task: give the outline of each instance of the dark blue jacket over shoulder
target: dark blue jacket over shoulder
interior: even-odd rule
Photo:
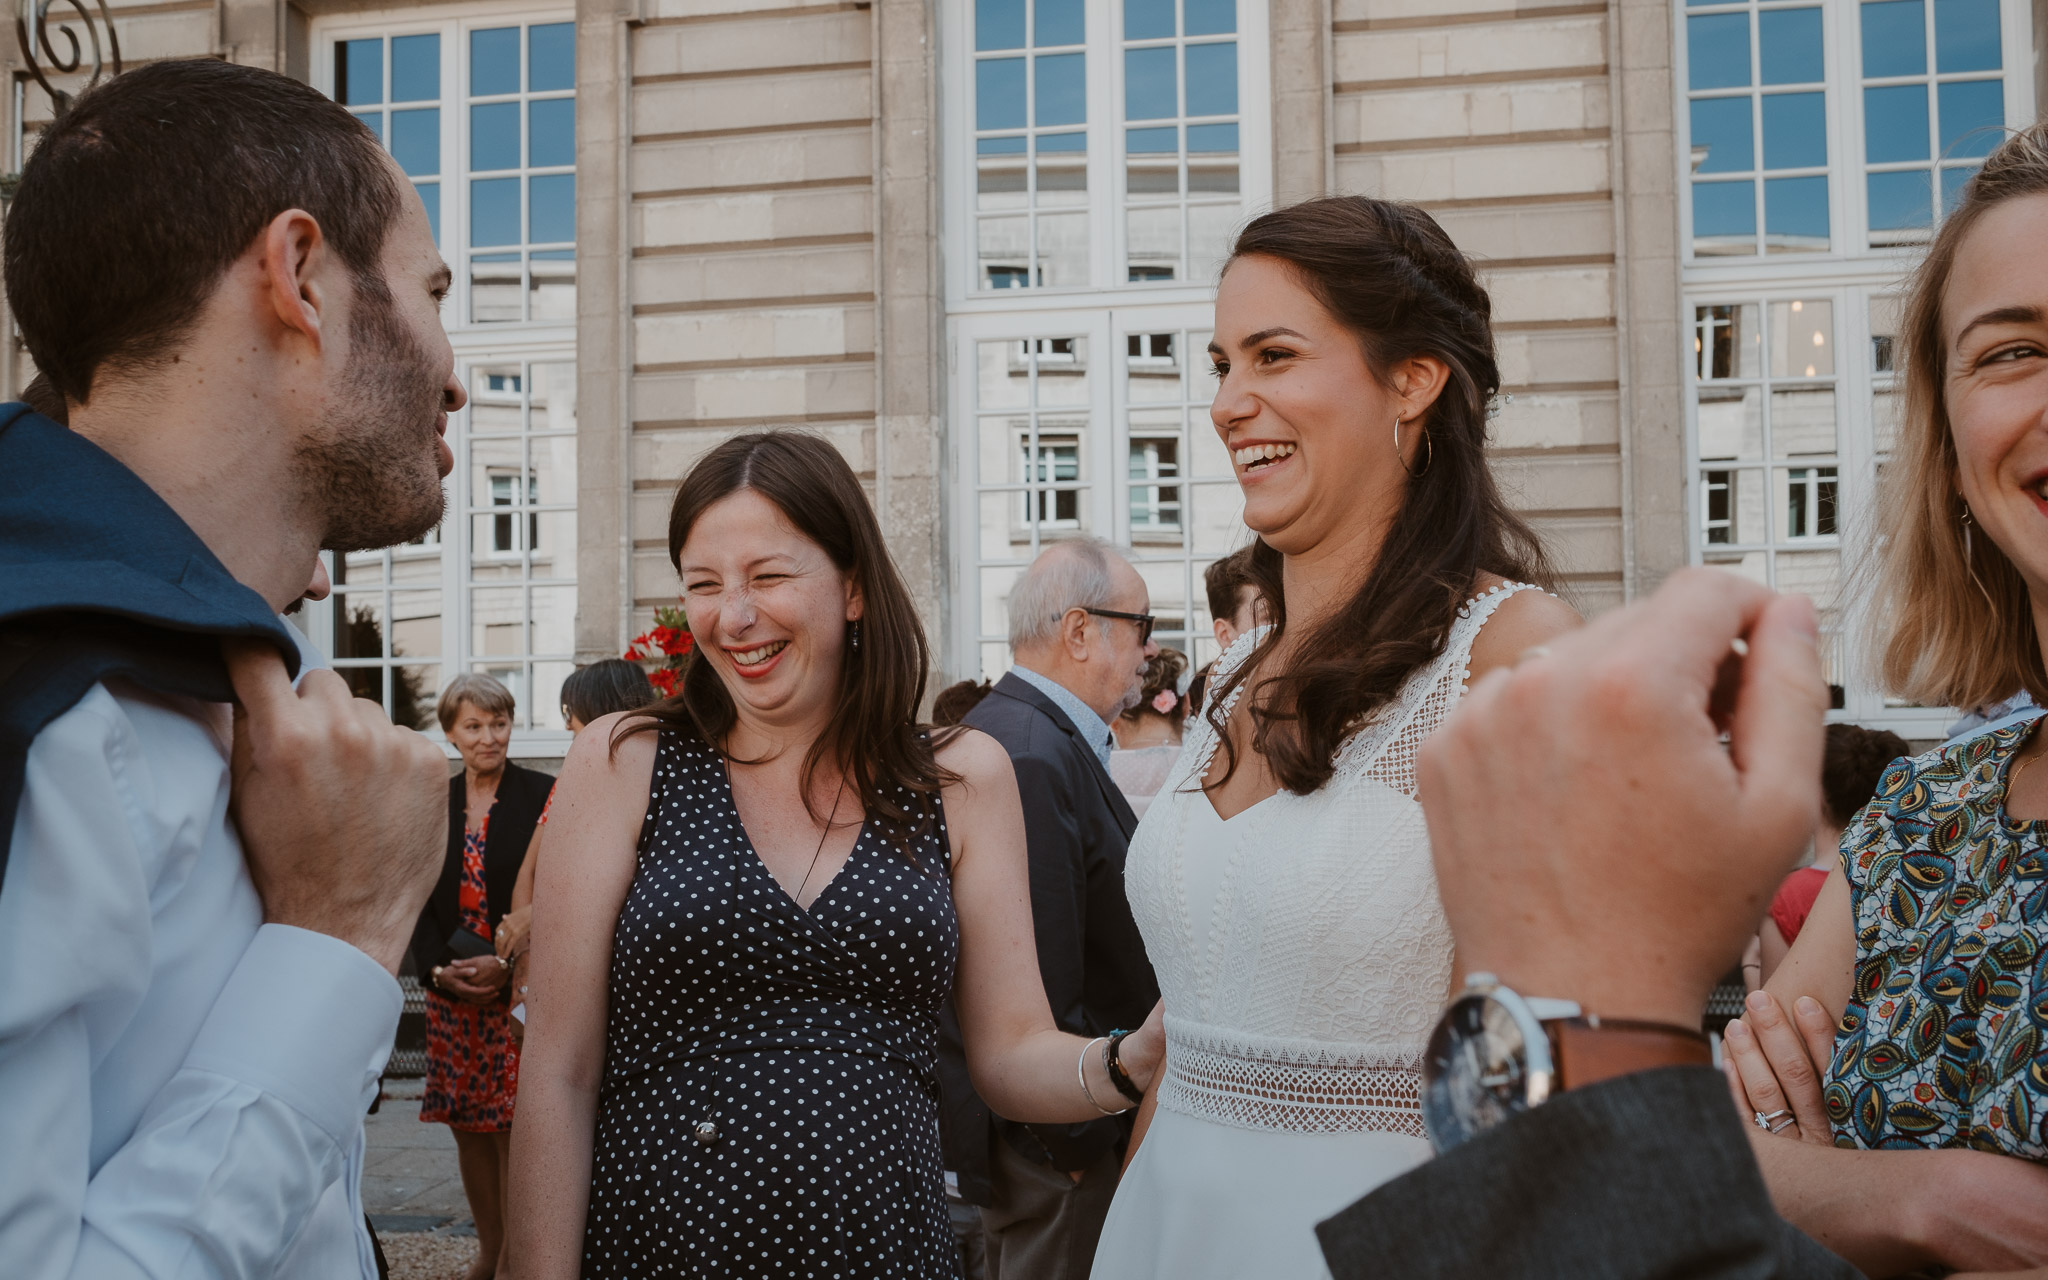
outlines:
[[[231,701],[232,689],[218,643],[224,636],[269,640],[278,648],[291,675],[297,675],[300,653],[290,631],[261,596],[235,579],[186,523],[140,477],[92,442],[17,402],[0,406],[0,878],[4,875],[30,747],[36,735],[105,679],[122,677],[159,693]]]

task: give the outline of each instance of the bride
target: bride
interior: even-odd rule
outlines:
[[[1132,842],[1127,891],[1164,993],[1166,1072],[1141,1109],[1132,1154],[1094,1257],[1096,1279],[1326,1276],[1313,1225],[1429,1155],[1418,1104],[1420,1057],[1455,970],[1413,775],[1416,751],[1476,677],[1577,624],[1573,610],[1539,589],[1549,574],[1535,534],[1505,506],[1484,459],[1486,405],[1499,385],[1487,295],[1450,239],[1420,208],[1361,197],[1313,200],[1259,217],[1240,235],[1218,289],[1211,355],[1219,382],[1210,413],[1245,496],[1244,521],[1258,536],[1251,562],[1273,623],[1239,639],[1217,664],[1204,714],[1190,722],[1180,760]]]

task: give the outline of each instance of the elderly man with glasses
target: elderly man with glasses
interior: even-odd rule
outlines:
[[[1011,757],[1024,804],[1034,928],[1041,974],[1056,1021],[1063,1030],[1096,1038],[1139,1026],[1158,999],[1157,984],[1123,892],[1124,856],[1137,819],[1106,769],[1113,742],[1109,723],[1139,699],[1147,661],[1156,654],[1146,584],[1124,557],[1097,540],[1066,540],[1047,549],[1019,579],[1008,601],[1014,665],[963,721],[1000,741]],[[941,1052],[945,1158],[961,1199],[979,1206],[988,1280],[1006,1276],[1044,1280],[1086,1277],[1119,1174],[1131,1113],[1074,1125],[1020,1125],[990,1115],[969,1082],[955,1023],[949,1017]]]

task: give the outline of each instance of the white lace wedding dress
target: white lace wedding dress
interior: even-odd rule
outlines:
[[[1218,744],[1206,717],[1191,717],[1178,766],[1135,834],[1127,860],[1127,894],[1165,997],[1167,1069],[1150,1129],[1116,1194],[1094,1259],[1094,1280],[1328,1277],[1313,1225],[1429,1156],[1419,1108],[1419,1068],[1429,1034],[1448,993],[1453,947],[1437,892],[1423,812],[1415,797],[1414,764],[1418,747],[1448,715],[1463,691],[1472,641],[1495,607],[1524,586],[1511,583],[1464,605],[1439,659],[1410,677],[1394,706],[1346,740],[1329,784],[1306,797],[1283,791],[1224,821],[1199,787]],[[1237,668],[1257,639],[1242,637],[1218,663],[1218,676]]]

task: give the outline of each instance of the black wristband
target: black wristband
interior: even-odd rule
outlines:
[[[1105,1049],[1105,1063],[1112,1082],[1120,1094],[1134,1104],[1143,1104],[1144,1094],[1137,1086],[1121,1062],[1120,1055],[1121,1042],[1133,1033],[1128,1030],[1118,1030],[1111,1033]]]

